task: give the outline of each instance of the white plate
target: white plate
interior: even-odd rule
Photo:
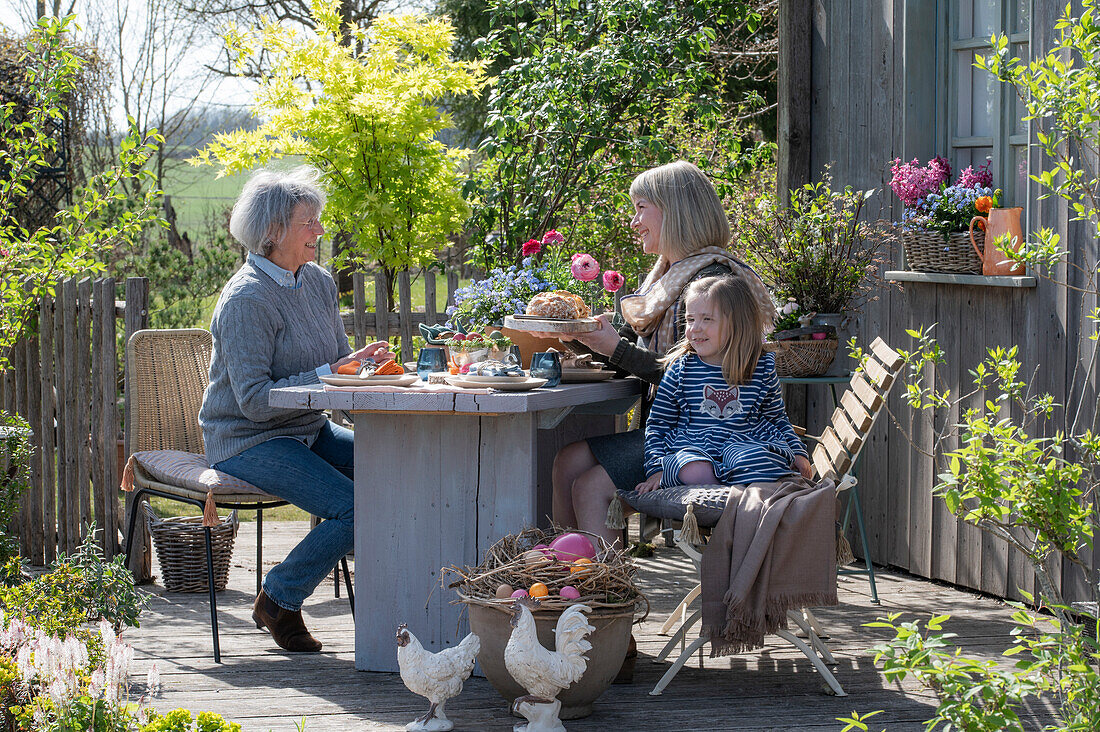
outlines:
[[[521,383],[530,377],[526,374],[519,376],[507,376],[479,375],[466,373],[468,374],[458,374],[465,380],[492,386],[500,384]]]
[[[454,375],[456,376],[448,376],[446,380],[450,385],[462,388],[491,388],[506,391],[525,391],[540,387],[547,383],[547,379],[528,377],[521,379],[514,379],[504,382],[491,384],[483,382],[476,382],[470,381],[462,376]]]
[[[589,382],[600,381],[612,378],[616,372],[612,370],[604,369],[574,368],[563,368],[562,373],[562,382]]]
[[[357,375],[350,375],[334,374],[320,376],[321,381],[327,384],[335,386],[395,386],[406,387],[412,385],[420,378],[415,374],[389,375],[361,377]]]

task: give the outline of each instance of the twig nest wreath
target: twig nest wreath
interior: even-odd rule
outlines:
[[[527,590],[542,584],[548,593],[541,598],[540,611],[561,611],[578,601],[594,608],[639,609],[643,606],[648,614],[648,601],[634,584],[636,569],[630,556],[609,546],[601,537],[589,533],[556,528],[545,530],[531,528],[502,538],[487,551],[481,564],[476,567],[451,567],[444,570],[459,578],[449,586],[456,589],[463,603],[511,607],[511,593],[501,598],[503,587]],[[563,597],[562,589],[570,587]]]

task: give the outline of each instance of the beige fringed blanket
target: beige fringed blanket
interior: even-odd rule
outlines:
[[[762,646],[765,635],[787,627],[786,612],[791,609],[837,604],[836,579],[836,498],[834,481],[824,480],[814,484],[796,475],[776,482],[734,487],[723,513],[703,551],[701,570],[703,636],[711,640],[711,656],[729,655]]]

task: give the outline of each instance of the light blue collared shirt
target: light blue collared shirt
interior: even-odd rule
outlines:
[[[248,262],[267,275],[279,286],[291,289],[301,289],[302,283],[294,273],[280,267],[267,258],[250,252],[247,256]],[[332,374],[331,367],[328,363],[314,369],[319,377]]]

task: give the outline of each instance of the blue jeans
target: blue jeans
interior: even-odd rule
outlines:
[[[304,537],[282,562],[269,571],[263,582],[264,592],[279,606],[292,611],[298,611],[305,600],[334,567],[339,560],[353,549],[353,432],[327,421],[311,447],[292,437],[276,437],[215,465],[216,469],[244,480],[324,520]]]

